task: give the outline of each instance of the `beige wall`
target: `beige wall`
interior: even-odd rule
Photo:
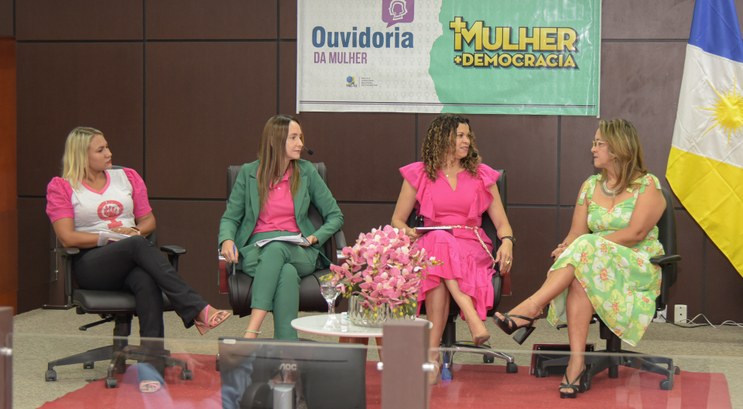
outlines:
[[[158,220],[160,240],[184,245],[189,250],[182,262],[182,274],[212,302],[224,306],[227,299],[217,294],[215,261],[217,224],[224,207],[226,165],[253,160],[262,125],[271,114],[294,111],[296,76],[296,0],[151,1],[45,0],[13,2],[4,0],[0,2],[0,33],[13,32],[18,42],[18,188],[20,268],[20,311],[38,307],[46,300],[49,274],[49,225],[43,210],[46,181],[57,174],[66,131],[79,124],[92,125],[105,131],[118,163],[136,168],[145,177]],[[566,233],[578,186],[592,170],[589,147],[597,122],[595,118],[540,116],[471,116],[486,163],[509,171],[509,216],[519,240],[515,250],[514,297],[504,300],[506,309],[539,285],[549,264],[548,254]],[[602,117],[627,117],[639,127],[651,171],[663,178],[671,140],[686,43],[693,7],[693,0],[626,0],[604,2],[601,89]],[[346,216],[345,234],[352,242],[359,232],[388,222],[401,181],[396,168],[416,159],[420,139],[432,116],[409,114],[310,113],[300,115],[308,145],[317,152],[311,159],[328,163],[329,183]],[[690,317],[703,311],[711,320],[743,319],[743,280],[682,208],[678,211],[681,275],[671,297],[673,303],[688,303]],[[738,11],[743,11],[743,0],[737,0]]]

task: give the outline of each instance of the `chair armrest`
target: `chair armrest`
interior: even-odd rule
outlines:
[[[345,236],[342,230],[338,230],[333,236],[335,241],[336,246],[339,250],[347,246]]]
[[[75,307],[72,301],[72,282],[71,271],[72,257],[80,253],[80,249],[72,247],[55,247],[54,251],[57,255],[61,256],[64,261],[64,273],[63,282],[64,300],[65,304],[61,305],[53,304],[43,304],[42,309],[50,309],[67,310]]]
[[[70,248],[57,247],[56,249],[55,247],[55,252],[60,255],[67,257],[73,256],[79,254],[80,250],[79,248],[70,247]]]
[[[181,255],[186,253],[186,249],[180,246],[176,245],[164,245],[160,247],[160,250],[168,254],[169,255]]]
[[[339,264],[343,262],[341,255],[342,249],[347,246],[345,236],[342,230],[340,230],[335,233],[331,239],[333,241],[332,248],[336,249],[331,254],[331,260],[332,264]]]
[[[180,246],[176,245],[164,245],[160,246],[160,250],[164,252],[167,256],[169,262],[177,271],[179,268],[179,256],[186,253],[186,249]]]
[[[650,258],[650,263],[658,265],[663,266],[678,262],[681,260],[681,256],[676,254],[669,254],[665,255]]]

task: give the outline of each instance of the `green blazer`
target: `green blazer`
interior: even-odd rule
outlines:
[[[299,159],[300,182],[298,190],[294,196],[294,203],[296,222],[303,236],[314,235],[319,241],[310,248],[318,255],[320,247],[343,225],[343,216],[332,194],[311,162]],[[233,240],[240,251],[241,257],[247,254],[243,251],[255,227],[259,213],[260,200],[258,190],[258,182],[256,176],[259,163],[255,161],[243,165],[237,177],[228,201],[226,209],[221,219],[218,240],[219,245],[226,240]],[[314,204],[325,222],[317,230],[308,216],[308,211],[310,203]]]

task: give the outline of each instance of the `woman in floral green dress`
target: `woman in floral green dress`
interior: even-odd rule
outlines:
[[[560,389],[561,398],[571,398],[581,391],[581,380],[585,374],[584,352],[589,325],[595,311],[605,324],[625,342],[634,346],[641,338],[655,314],[655,300],[660,291],[660,268],[650,263],[649,258],[665,253],[659,242],[657,224],[666,206],[660,187],[659,180],[645,169],[637,131],[629,121],[617,119],[609,121],[600,121],[591,149],[594,165],[601,173],[589,177],[581,187],[575,208],[569,233],[551,254],[555,261],[540,289],[508,313],[496,315],[496,324],[509,334],[518,331],[514,337],[520,344],[534,330],[533,322],[541,314],[543,306],[550,304],[547,320],[554,325],[560,321],[567,322],[571,355]]]

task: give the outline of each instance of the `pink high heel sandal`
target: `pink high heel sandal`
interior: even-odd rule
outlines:
[[[232,315],[229,311],[223,310],[217,310],[212,314],[210,315],[211,306],[207,305],[203,311],[204,317],[206,317],[206,323],[198,319],[194,320],[194,324],[201,335],[206,334],[210,330],[218,326],[225,321]]]

